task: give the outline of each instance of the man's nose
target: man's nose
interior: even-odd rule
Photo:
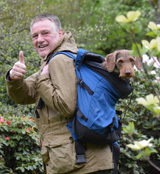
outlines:
[[[40,42],[44,41],[43,36],[40,34],[39,33],[37,40],[39,42]]]

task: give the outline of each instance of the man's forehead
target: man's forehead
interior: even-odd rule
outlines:
[[[50,20],[47,19],[45,20],[36,21],[32,26],[31,32],[33,33],[38,32],[47,31],[45,30],[49,31],[47,30],[53,30],[54,29],[53,24]]]
[[[44,20],[39,20],[35,22],[34,23],[32,26],[32,28],[39,27],[37,26],[41,26],[44,27],[42,26],[46,27],[47,25],[47,27],[52,25],[53,23],[48,19],[42,19]]]

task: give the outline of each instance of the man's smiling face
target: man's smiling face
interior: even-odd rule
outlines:
[[[48,19],[43,19],[45,20],[41,20],[34,23],[31,30],[33,43],[36,50],[39,55],[43,58],[44,58],[55,48],[63,34],[62,29],[58,30],[60,31],[56,31],[54,24]]]

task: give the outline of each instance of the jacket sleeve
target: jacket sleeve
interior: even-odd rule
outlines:
[[[11,99],[18,104],[31,104],[35,103],[36,90],[35,83],[36,77],[37,79],[38,72],[30,76],[26,79],[23,78],[19,80],[12,80],[10,81],[7,77],[6,75],[6,86],[8,94]]]
[[[39,78],[37,85],[37,90],[44,102],[49,108],[53,110],[60,115],[66,117],[71,117],[73,114],[75,110],[77,102],[77,81],[75,69],[74,65],[74,61],[70,58],[64,55],[61,54],[56,56],[50,61],[49,65],[49,69],[50,75],[46,74],[41,75]]]

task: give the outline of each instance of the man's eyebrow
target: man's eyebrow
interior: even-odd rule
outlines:
[[[48,32],[48,30],[42,30],[41,33],[46,32]]]
[[[51,32],[49,30],[45,29],[43,30],[41,30],[40,33],[47,32]],[[32,36],[37,35],[37,32],[33,32],[35,33],[32,33]]]

